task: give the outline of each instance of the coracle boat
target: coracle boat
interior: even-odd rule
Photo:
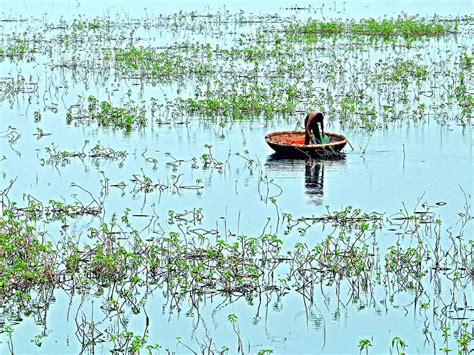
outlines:
[[[308,145],[304,145],[305,135],[305,131],[282,131],[266,134],[265,139],[269,146],[279,154],[287,156],[304,157],[332,157],[342,155],[341,151],[347,143],[346,137],[335,133],[325,132],[325,135],[329,137],[329,142],[324,144]]]

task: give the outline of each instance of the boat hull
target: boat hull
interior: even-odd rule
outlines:
[[[319,158],[341,156],[342,150],[347,143],[346,137],[335,133],[325,132],[326,135],[330,137],[330,142],[325,144],[311,145],[304,145],[305,131],[281,131],[268,134],[265,137],[266,142],[274,151],[280,155],[296,157],[317,157]]]

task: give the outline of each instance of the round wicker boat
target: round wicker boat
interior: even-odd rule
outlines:
[[[279,154],[287,156],[312,157],[328,157],[342,155],[341,151],[347,143],[346,137],[335,133],[325,132],[325,135],[329,136],[330,142],[325,144],[307,145],[304,144],[305,136],[305,131],[281,131],[272,133],[266,135],[265,139],[269,146]]]

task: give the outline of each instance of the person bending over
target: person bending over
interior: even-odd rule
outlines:
[[[305,145],[312,144],[322,144],[322,138],[324,135],[324,118],[323,114],[319,112],[311,111],[307,115],[304,121],[305,131]],[[321,131],[320,131],[318,123],[321,125]]]

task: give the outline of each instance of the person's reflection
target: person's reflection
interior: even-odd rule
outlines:
[[[311,159],[306,161],[305,166],[305,182],[306,194],[314,196],[313,201],[316,204],[321,204],[324,192],[324,163],[321,161]]]

